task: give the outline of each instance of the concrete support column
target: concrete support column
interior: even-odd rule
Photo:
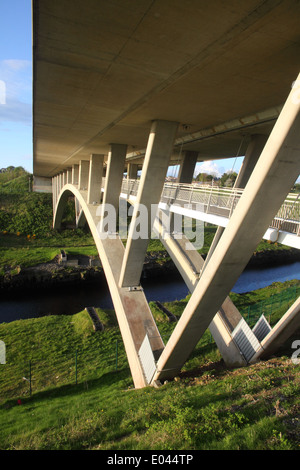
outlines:
[[[300,147],[299,129],[300,125],[300,103],[295,103],[292,90],[270,135],[268,140],[233,214],[223,234],[220,242],[213,253],[204,273],[201,277],[193,294],[164,350],[157,363],[157,372],[153,380],[158,380],[171,377],[178,373],[203,334],[250,259],[253,252],[265,233],[270,221],[274,217],[300,172],[300,161],[299,157]]]
[[[55,177],[55,187],[56,199],[56,203],[57,203],[60,190],[59,185],[59,176],[58,173]]]
[[[81,190],[87,190],[88,186],[89,172],[89,161],[87,160],[81,160],[79,164],[79,174],[78,189]]]
[[[56,206],[56,181],[55,177],[56,176],[52,177],[52,196],[53,210],[53,214]]]
[[[266,143],[268,136],[258,134],[251,136],[251,140],[247,148],[243,162],[240,170],[235,182],[234,188],[244,189],[249,179],[260,156]],[[224,231],[224,227],[219,226],[212,242],[203,267],[202,273],[203,273],[214,250],[219,242],[222,235]]]
[[[61,192],[63,185],[63,172],[60,172],[59,175],[59,193]]]
[[[127,165],[127,179],[137,179],[138,166],[137,164],[129,163]]]
[[[78,185],[79,175],[79,165],[77,164],[73,164],[72,167],[72,184],[74,185]]]
[[[63,173],[63,186],[67,184],[67,170],[64,170]]]
[[[157,120],[153,122],[150,133],[145,156],[138,192],[128,236],[120,277],[120,287],[127,287],[139,285],[145,256],[151,232],[151,205],[159,203],[172,150],[176,132],[179,124],[175,122]],[[149,235],[145,238],[135,236],[142,212],[148,218],[142,222],[148,224],[147,231]]]
[[[251,140],[247,148],[241,168],[235,182],[234,187],[244,189],[251,175],[263,149],[267,141],[268,137],[269,136],[257,134],[251,136]]]
[[[90,158],[89,174],[88,189],[88,197],[87,201],[89,205],[94,203],[99,204],[101,196],[101,186],[103,170],[104,155],[96,154],[92,154]]]
[[[111,144],[110,151],[108,155],[105,184],[104,190],[103,201],[103,208],[107,204],[113,205],[117,212],[119,205],[119,201],[125,165],[125,161],[127,149],[127,145],[123,144]]]
[[[192,151],[186,151],[183,155],[180,165],[179,173],[178,178],[178,182],[181,183],[191,184],[192,182],[196,164],[198,156],[198,152]]]
[[[67,184],[71,184],[72,182],[72,170],[73,169],[69,168],[67,170]]]

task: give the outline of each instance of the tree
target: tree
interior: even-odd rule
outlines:
[[[221,184],[221,186],[229,187],[233,187],[234,184],[237,177],[237,173],[235,172],[230,172],[230,171],[223,174],[220,180]]]

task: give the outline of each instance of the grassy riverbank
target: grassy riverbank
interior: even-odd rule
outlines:
[[[3,276],[5,272],[14,272],[18,268],[34,267],[40,264],[50,262],[59,254],[62,249],[70,256],[78,256],[82,255],[91,257],[98,258],[98,253],[92,236],[88,231],[78,230],[68,230],[61,232],[52,232],[47,236],[42,237],[19,235],[11,233],[0,233],[0,276]],[[299,260],[298,251],[282,245],[271,244],[263,240],[261,241],[253,255],[251,262],[260,261],[260,264],[271,262],[273,264],[277,264],[277,259],[279,264]],[[154,258],[162,265],[171,259],[159,240],[150,240],[147,250],[147,255],[150,259]],[[204,233],[204,243],[203,247],[199,252],[204,256],[207,254],[215,233],[215,227],[211,226],[206,226]]]
[[[152,450],[211,449],[299,449],[299,396],[300,366],[291,362],[291,342],[287,342],[285,349],[277,357],[248,367],[230,370],[225,367],[208,330],[203,336],[179,377],[157,389],[134,390],[119,329],[113,312],[97,310],[105,327],[104,331],[95,333],[86,311],[70,316],[48,316],[36,319],[22,320],[0,325],[0,339],[6,343],[6,364],[0,365],[0,449],[68,449],[131,450],[148,449]],[[235,295],[236,304],[246,306],[257,299],[264,300],[290,286],[300,285],[299,280],[291,283],[279,284],[245,295]],[[165,342],[176,324],[170,323],[154,303],[149,303]],[[164,305],[179,318],[188,299]],[[285,311],[288,304],[282,301],[281,308],[277,308],[275,322]],[[28,381],[31,365],[31,397]]]

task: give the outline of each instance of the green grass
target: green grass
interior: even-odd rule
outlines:
[[[157,450],[230,449],[299,449],[299,390],[300,366],[292,363],[290,358],[293,351],[289,341],[283,355],[243,368],[230,370],[225,367],[208,330],[203,336],[179,377],[157,389],[150,387],[139,390],[134,389],[119,329],[113,311],[97,309],[106,330],[95,333],[88,315],[85,311],[69,316],[48,316],[36,319],[23,320],[0,324],[0,339],[6,343],[7,363],[0,366],[0,449],[40,449]],[[154,304],[149,303],[161,333],[166,342],[176,323],[169,323]],[[164,305],[179,317],[189,298]],[[32,393],[30,397],[28,376],[31,361]],[[77,350],[77,386],[75,363]],[[263,299],[263,291],[258,294]]]
[[[26,235],[22,234],[18,236],[14,233],[0,233],[0,268],[20,266],[24,267],[33,266],[50,261],[63,249],[70,255],[83,255],[96,257],[98,254],[92,235],[88,232],[80,229],[74,230],[67,230],[63,232],[50,231],[47,235],[32,237],[28,239]],[[170,259],[162,244],[159,240],[154,239],[149,241],[147,250],[148,254],[153,254],[158,261],[160,253],[162,263]],[[215,232],[215,227],[210,226],[205,228],[203,248],[199,252],[204,255],[207,254]],[[276,246],[263,241],[257,246],[257,252],[263,252],[277,250],[287,250],[290,248],[280,245]]]

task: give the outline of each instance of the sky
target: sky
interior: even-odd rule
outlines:
[[[31,0],[0,0],[0,132],[0,169],[9,166],[23,166],[28,172],[33,172],[32,165],[32,37],[31,14]],[[243,158],[231,159],[197,163],[195,174],[201,172],[212,173],[220,177],[224,172],[232,170],[238,172],[242,162]]]
[[[31,46],[32,42],[31,35],[31,0],[0,0],[0,168],[11,166],[22,166],[32,173],[32,55]]]

